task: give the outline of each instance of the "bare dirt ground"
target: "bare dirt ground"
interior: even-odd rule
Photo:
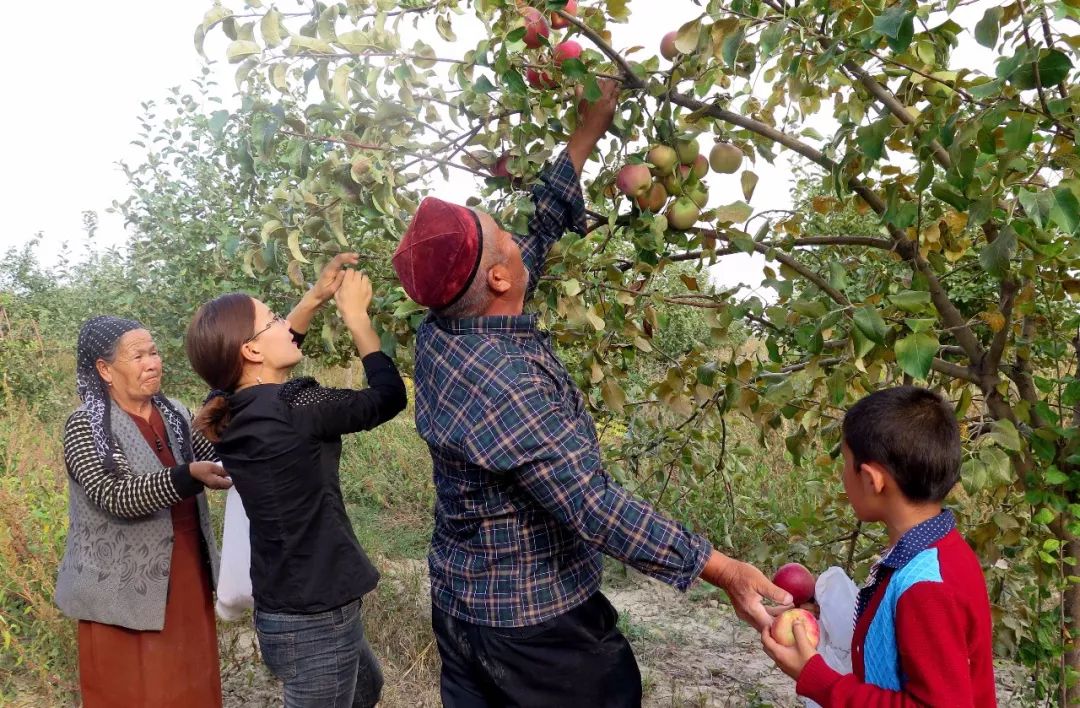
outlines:
[[[609,573],[604,591],[620,614],[620,625],[634,647],[642,673],[646,708],[764,707],[793,708],[803,704],[794,694],[793,682],[775,668],[761,650],[758,635],[740,622],[715,589],[700,585],[685,595],[635,572]],[[381,705],[385,708],[434,708],[438,706],[438,658],[429,629],[428,590],[425,562],[411,560],[388,562],[384,560],[379,565],[385,569],[380,589],[364,602],[368,637],[382,662],[386,681]],[[221,625],[222,676],[225,708],[260,708],[282,706],[280,683],[266,670],[259,656],[256,637],[248,620]],[[999,706],[1027,705],[1020,694],[1024,678],[1016,666],[998,665]],[[41,697],[28,693],[15,698],[14,706],[44,706]]]

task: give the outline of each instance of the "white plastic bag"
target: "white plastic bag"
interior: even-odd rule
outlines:
[[[250,548],[249,523],[239,494],[233,486],[228,490],[226,499],[220,567],[217,588],[217,599],[215,608],[218,616],[225,621],[236,621],[248,610],[253,608],[252,588],[250,576]]]
[[[852,672],[851,655],[851,645],[854,629],[854,617],[858,594],[857,586],[844,572],[842,568],[834,566],[829,568],[818,577],[815,586],[815,599],[819,606],[820,614],[819,618],[820,634],[818,650],[826,664],[838,672],[844,674]],[[809,699],[804,699],[807,708],[820,708],[817,704]]]

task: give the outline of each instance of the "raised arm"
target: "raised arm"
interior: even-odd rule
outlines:
[[[601,98],[592,103],[583,100],[579,103],[580,113],[579,125],[572,134],[564,151],[541,173],[540,182],[531,190],[535,209],[529,221],[529,234],[525,237],[517,237],[523,261],[531,276],[525,299],[532,295],[551,247],[569,230],[585,234],[585,206],[580,184],[581,173],[588,158],[611,124],[617,102],[619,84],[609,80],[600,80]]]

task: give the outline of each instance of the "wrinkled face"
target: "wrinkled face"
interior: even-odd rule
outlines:
[[[520,248],[511,234],[502,228],[496,220],[487,213],[476,210],[482,228],[485,240],[493,238],[496,249],[506,260],[502,265],[506,270],[512,285],[511,290],[501,295],[512,300],[523,300],[529,281],[529,273],[523,262]]]
[[[131,400],[146,400],[160,391],[162,370],[162,361],[151,334],[146,329],[136,329],[125,333],[118,342],[113,362],[98,361],[98,371],[116,396]]]
[[[253,298],[255,309],[254,328],[248,340],[243,346],[250,356],[264,366],[271,369],[286,369],[292,367],[302,359],[302,353],[293,339],[288,321],[272,312],[266,304]]]

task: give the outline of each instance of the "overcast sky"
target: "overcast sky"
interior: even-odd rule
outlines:
[[[125,236],[120,218],[104,213],[114,199],[127,197],[125,179],[116,164],[120,159],[136,159],[141,152],[129,144],[136,134],[141,101],[162,99],[170,86],[185,84],[201,70],[202,61],[193,48],[193,30],[212,3],[207,0],[109,0],[93,3],[82,0],[57,0],[48,6],[49,23],[43,22],[43,8],[35,3],[9,3],[5,9],[6,37],[0,45],[0,57],[7,68],[4,111],[0,111],[0,129],[5,138],[1,187],[9,205],[0,242],[4,247],[25,243],[38,232],[45,234],[40,256],[46,263],[54,262],[66,242],[68,255],[78,256],[89,246],[82,230],[82,211],[95,210],[101,218],[96,246],[121,244]],[[640,1],[632,3],[630,24],[612,26],[615,47],[623,49],[638,44],[653,52],[661,35],[697,15],[701,9],[688,0]],[[783,158],[772,167],[759,160],[756,170],[762,178],[752,204],[758,210],[789,207],[790,167]],[[737,175],[709,175],[710,207],[742,198]],[[716,275],[722,283],[750,282],[746,260],[728,260]],[[214,68],[230,105],[233,67],[222,62]],[[965,8],[958,22],[971,28],[982,14],[980,8]],[[208,56],[221,56],[220,46],[207,44]],[[294,2],[283,2],[281,9],[292,10]]]

